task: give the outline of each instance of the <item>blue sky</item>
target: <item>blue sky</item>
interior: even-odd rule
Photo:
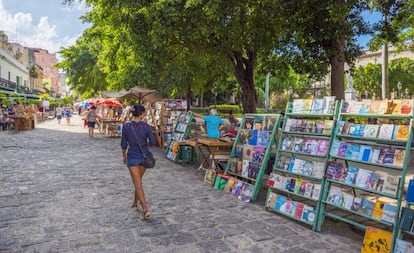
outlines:
[[[62,5],[62,0],[0,0],[0,30],[5,31],[9,38],[9,41],[16,41],[25,46],[32,47],[37,47],[46,49],[51,53],[58,51],[61,47],[65,47],[75,44],[76,40],[90,24],[82,24],[79,17],[87,12],[87,8],[79,1],[69,6]],[[380,14],[376,13],[365,12],[364,17],[369,21],[376,21],[380,18]],[[362,36],[359,40],[360,45],[365,48],[370,36]]]

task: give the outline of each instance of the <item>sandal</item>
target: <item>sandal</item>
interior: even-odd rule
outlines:
[[[137,206],[131,206],[131,211],[138,211],[139,210]]]
[[[140,220],[149,220],[152,216],[150,212],[148,211],[150,210],[146,210],[146,212],[145,210],[141,216],[140,215]]]

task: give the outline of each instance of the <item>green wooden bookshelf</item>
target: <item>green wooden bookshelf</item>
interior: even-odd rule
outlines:
[[[271,211],[298,221],[310,226],[315,230],[317,226],[317,220],[320,207],[320,197],[324,182],[323,178],[326,165],[328,158],[328,153],[337,113],[339,108],[339,103],[332,97],[327,97],[320,99],[295,99],[292,103],[288,103],[286,108],[281,132],[272,173],[269,175],[267,199],[265,206],[267,210]]]
[[[393,232],[392,242],[388,242],[392,250],[395,240],[400,233],[399,226],[405,178],[409,161],[412,140],[413,114],[411,109],[402,114],[403,110],[397,109],[398,101],[390,108],[390,101],[373,101],[367,100],[354,104],[341,101],[341,102],[325,173],[324,182],[320,204],[320,211],[316,230],[321,230],[326,216],[352,225],[364,231],[368,225]],[[413,108],[412,100],[402,101],[411,108]],[[363,104],[360,108],[359,103]]]
[[[181,112],[179,116],[170,140],[168,144],[165,152],[165,156],[169,159],[175,162],[179,161],[180,155],[180,144],[188,135],[190,131],[190,128],[191,122],[193,118],[193,113],[191,112]]]
[[[269,158],[275,143],[275,136],[278,131],[280,124],[280,114],[244,114],[241,123],[239,127],[237,136],[233,145],[225,171],[225,174],[231,177],[233,182],[237,181],[241,185],[246,185],[246,187],[250,187],[251,196],[249,200],[255,200],[260,189],[263,176],[267,166]],[[227,188],[232,194],[237,196],[236,189],[231,189]]]

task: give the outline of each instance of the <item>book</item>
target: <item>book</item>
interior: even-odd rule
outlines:
[[[409,131],[409,126],[405,125],[398,125],[397,127],[396,125],[397,131],[395,138],[395,139],[400,140],[406,140],[408,139]]]
[[[254,146],[245,144],[243,147],[243,159],[241,160],[245,160],[252,161],[253,157],[254,150]]]
[[[385,139],[391,139],[394,129],[395,126],[392,124],[382,124],[380,127],[378,135],[378,138]]]
[[[312,152],[312,154],[314,154],[324,156],[326,155],[329,147],[329,140],[323,139],[319,139],[317,142],[317,148],[315,153]]]
[[[322,114],[323,110],[323,99],[313,99],[312,107],[311,108],[310,113],[315,114]]]
[[[374,206],[372,214],[372,217],[376,219],[381,220],[385,203],[385,202],[378,199],[377,199]]]
[[[284,131],[288,131],[286,132],[292,131],[291,129],[294,124],[296,123],[296,119],[288,118],[286,121],[284,128]]]
[[[238,199],[243,201],[246,202],[250,202],[252,196],[254,191],[254,185],[248,183],[244,183],[241,191],[238,197]]]
[[[257,143],[256,145],[263,147],[267,147],[270,139],[270,135],[269,131],[263,130],[259,130],[257,134]]]
[[[366,253],[381,252],[385,253],[387,252],[391,252],[390,248],[392,244],[392,232],[374,227],[368,226],[366,226],[366,229],[363,241],[363,245],[361,249],[361,253]]]
[[[302,194],[306,197],[311,198],[313,190],[314,184],[309,182],[307,182],[305,188],[304,194]]]
[[[339,140],[338,139],[334,139],[331,146],[330,151],[330,155],[333,156],[338,156],[339,148],[342,142]]]
[[[224,192],[230,193],[233,189],[237,183],[238,181],[238,179],[234,177],[230,177],[227,181],[226,185],[224,189]]]
[[[371,148],[370,159],[369,157],[369,162],[373,163],[377,163],[377,161],[379,157],[380,153],[380,149],[376,148]]]
[[[355,183],[355,180],[359,169],[355,167],[349,167],[347,173],[345,181],[345,183],[351,185]]]
[[[355,186],[363,188],[365,188],[369,189],[370,185],[369,186],[370,179],[372,172],[371,170],[370,170],[359,168],[357,176],[355,180]]]
[[[303,99],[294,99],[292,103],[292,113],[300,113],[302,109]]]
[[[341,173],[342,168],[346,166],[345,165],[339,162],[333,161],[328,161],[327,168],[326,167],[325,177],[328,178],[335,180],[339,180]]]
[[[312,176],[318,178],[322,178],[324,174],[325,170],[325,163],[321,162],[315,161],[313,163]]]
[[[302,217],[305,205],[304,203],[298,202],[296,206],[296,211],[295,209],[294,217],[298,219],[301,219]]]
[[[344,157],[346,156],[347,148],[349,144],[345,142],[341,142],[339,148],[337,155],[339,157]]]
[[[412,110],[413,104],[413,102],[414,100],[410,99],[402,99],[401,102],[401,111],[400,109],[401,114],[410,114]]]
[[[396,206],[389,203],[384,203],[383,211],[382,213],[381,220],[388,222],[392,224],[394,224],[394,223],[396,216],[397,212],[397,208]]]
[[[264,156],[266,148],[261,146],[254,146],[253,149],[253,153],[252,162],[255,162],[261,164],[264,158]]]
[[[340,204],[340,207],[351,210],[351,209],[353,202],[354,196],[351,194],[344,192],[342,192],[342,200]]]
[[[369,159],[371,155],[371,147],[366,145],[361,145],[360,148],[359,156],[358,156],[357,160],[364,161],[369,161]]]
[[[343,124],[342,130],[340,134],[343,135],[348,135],[349,131],[351,127],[352,125],[353,127],[353,123],[347,122],[345,122],[344,126]]]
[[[274,182],[275,180],[274,187],[274,188],[283,189],[287,188],[286,187],[287,181],[287,177],[286,177],[282,175],[276,174],[274,177]]]
[[[241,176],[246,177],[246,178],[249,177],[249,171],[250,161],[248,160],[243,160],[242,163],[242,169]]]
[[[272,171],[269,175],[269,177],[267,182],[267,186],[274,187],[275,185],[275,181],[278,174],[273,172]]]
[[[351,207],[351,210],[357,212],[358,212],[361,206],[362,199],[358,197],[354,197]]]
[[[313,187],[312,191],[312,195],[311,198],[317,200],[319,199],[321,192],[321,184],[314,184]]]
[[[334,120],[325,120],[324,123],[323,129],[322,133],[324,134],[331,135],[332,133],[332,132],[334,125]]]
[[[296,137],[293,144],[293,150],[291,151],[298,152],[302,152],[304,144],[304,140],[301,138]]]
[[[336,134],[341,134],[343,130],[343,128],[346,123],[346,121],[342,120],[338,120],[336,126],[335,130]]]
[[[359,211],[358,212],[367,216],[372,216],[372,213],[374,208],[375,202],[364,198],[363,197],[361,203]]]
[[[290,163],[291,158],[290,156],[282,155],[280,156],[279,156],[276,167],[277,167],[277,169],[288,171]]]
[[[315,127],[314,129],[315,131],[313,132],[318,133],[324,133],[325,121],[321,120],[317,120],[315,123]]]
[[[383,111],[382,113],[380,108],[381,104],[381,101],[379,100],[372,100],[368,111],[369,111],[370,114],[378,114],[383,113]]]
[[[340,206],[342,201],[343,201],[343,194],[342,189],[336,186],[331,186],[329,190],[327,198],[327,202],[328,202],[334,205],[339,206]]]
[[[378,159],[377,162],[381,164],[393,165],[394,161],[395,149],[393,148],[384,148],[380,150],[380,154]]]
[[[310,223],[314,223],[316,216],[314,208],[310,206],[306,205],[305,205],[303,209],[302,220],[303,220]]]
[[[293,148],[293,142],[288,136],[284,136],[282,140],[281,150],[282,148],[282,150],[291,151]]]
[[[394,160],[393,165],[397,167],[402,167],[404,163],[405,150],[403,149],[395,149],[394,154]]]
[[[302,104],[300,109],[300,113],[301,113],[305,114],[310,113],[312,107],[313,99],[302,99]]]
[[[336,97],[334,96],[326,96],[323,98],[322,113],[325,114],[333,114],[335,111],[335,106],[336,100],[335,102]]]
[[[294,216],[295,211],[297,204],[297,202],[292,200],[293,199],[288,199],[285,204],[281,207],[281,211],[286,213],[287,214],[291,216]]]
[[[276,211],[285,212],[286,204],[286,203],[288,199],[286,196],[279,194],[278,194],[276,203],[274,209]]]
[[[216,177],[216,171],[212,169],[207,169],[205,173],[204,182],[205,183],[212,186],[213,184],[214,186],[214,182]]]
[[[380,125],[376,125],[368,124],[369,125],[365,125],[365,127],[363,137],[374,138],[376,138],[378,134],[379,126]]]
[[[253,146],[257,145],[257,139],[258,131],[260,130],[255,129],[249,132],[253,133],[250,136],[250,138],[248,138],[248,144]]]
[[[345,158],[349,159],[358,160],[359,155],[360,151],[360,145],[348,144],[347,146],[346,155],[345,153]]]
[[[256,179],[259,173],[260,168],[260,164],[256,162],[250,162],[249,165],[248,174],[248,178]]]
[[[387,174],[384,181],[384,185],[382,191],[384,193],[390,194],[391,195],[396,196],[398,189],[400,177],[395,175]]]
[[[395,245],[393,253],[413,253],[414,251],[414,247],[412,243],[412,242],[407,241],[400,239],[397,238],[395,241]]]
[[[230,194],[233,196],[238,197],[240,194],[244,184],[246,183],[244,181],[239,179],[234,187],[231,191]]]
[[[275,207],[278,195],[276,193],[272,192],[268,192],[268,193],[265,206],[268,208],[274,209]]]
[[[411,231],[414,219],[414,210],[410,208],[406,207],[402,207],[401,216],[401,220],[399,225],[402,231]]]

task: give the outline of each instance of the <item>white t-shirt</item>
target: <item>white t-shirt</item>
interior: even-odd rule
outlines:
[[[62,115],[63,109],[61,107],[57,107],[56,110],[56,115]]]

